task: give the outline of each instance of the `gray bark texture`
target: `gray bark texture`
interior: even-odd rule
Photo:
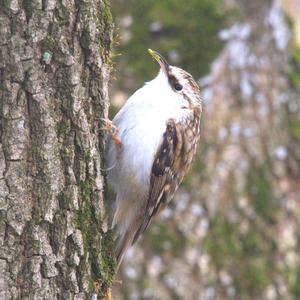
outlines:
[[[103,195],[104,183],[102,172],[102,155],[104,148],[104,133],[101,129],[101,118],[107,116],[108,106],[108,83],[110,67],[110,49],[112,37],[112,21],[109,5],[106,0],[0,0],[0,114],[1,118],[0,129],[0,299],[101,299],[111,284],[114,270],[114,260],[112,252],[112,238],[105,221],[105,208]]]

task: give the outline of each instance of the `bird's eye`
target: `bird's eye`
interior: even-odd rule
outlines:
[[[183,87],[182,86],[181,84],[177,83],[174,85],[175,90],[177,91],[181,91]]]

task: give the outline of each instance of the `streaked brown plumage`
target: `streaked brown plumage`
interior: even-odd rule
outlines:
[[[197,145],[200,137],[200,120],[202,109],[199,87],[190,74],[179,68],[170,66],[162,56],[156,52],[151,51],[151,55],[158,61],[162,70],[158,76],[131,97],[113,120],[114,125],[119,128],[119,138],[123,146],[118,154],[112,138],[109,142],[107,163],[109,168],[113,164],[117,165],[109,171],[109,179],[117,195],[113,224],[116,234],[116,256],[119,263],[128,247],[133,244],[149,225],[154,216],[167,206],[190,167],[196,152]]]

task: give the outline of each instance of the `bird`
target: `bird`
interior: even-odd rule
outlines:
[[[106,155],[107,179],[116,196],[112,209],[111,221],[111,227],[115,235],[115,255],[118,269],[127,249],[136,242],[139,236],[144,232],[151,222],[154,216],[158,215],[170,202],[183,179],[190,167],[195,156],[200,134],[200,121],[202,110],[202,100],[199,86],[189,73],[178,67],[170,65],[164,57],[156,51],[148,49],[149,54],[159,64],[160,68],[157,76],[135,92],[127,101],[109,124],[112,133],[108,138]]]

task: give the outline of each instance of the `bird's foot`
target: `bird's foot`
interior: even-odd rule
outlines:
[[[103,130],[107,131],[110,136],[111,136],[112,140],[117,148],[118,149],[120,150],[122,146],[122,143],[118,136],[119,130],[113,123],[112,121],[107,118],[101,118],[101,121],[105,124],[103,125],[105,126],[100,129]]]

